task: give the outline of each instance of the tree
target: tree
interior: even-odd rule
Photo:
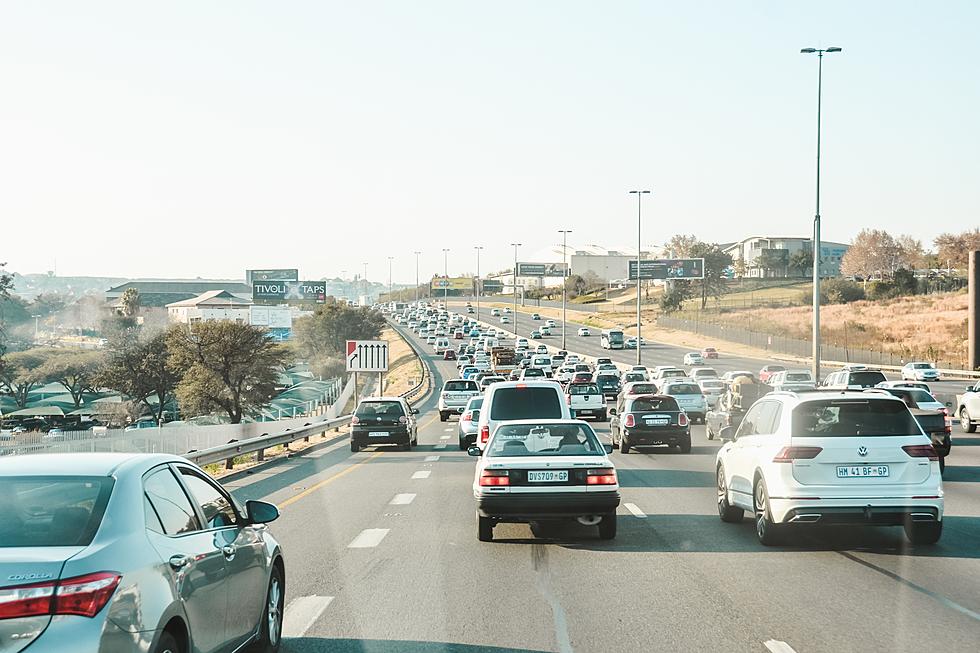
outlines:
[[[903,268],[914,271],[922,266],[926,258],[926,254],[921,241],[916,239],[909,235],[900,235],[895,241],[895,245],[897,250],[898,262],[893,271]]]
[[[873,277],[882,278],[887,274],[894,271],[896,261],[899,255],[899,249],[893,237],[884,230],[864,229],[857,235],[842,259],[841,264],[841,273],[847,276],[859,276],[866,280]]]
[[[141,297],[139,291],[135,288],[127,288],[122,295],[120,299],[120,304],[119,313],[123,316],[129,318],[133,318],[138,315],[141,304]]]
[[[679,234],[671,237],[666,244],[666,248],[670,257],[679,258],[691,258],[695,257],[692,253],[692,248],[702,243],[695,235],[683,235]]]
[[[5,331],[6,315],[5,309],[11,298],[10,290],[13,288],[13,276],[5,270],[6,263],[0,263],[0,370],[2,370],[4,363],[4,355],[6,351],[6,335]]]
[[[942,233],[933,240],[939,264],[944,268],[948,263],[951,267],[962,268],[968,267],[968,253],[980,250],[980,227],[957,234],[949,233]]]
[[[812,252],[805,250],[798,250],[791,255],[789,261],[789,268],[798,272],[800,276],[808,276],[808,272],[812,271],[813,261],[813,257]]]
[[[142,406],[152,414],[157,422],[163,419],[166,405],[174,398],[179,376],[169,365],[169,351],[167,347],[167,332],[160,331],[148,336],[140,329],[134,329],[111,338],[107,350],[107,359],[97,378],[99,385],[115,390],[129,397],[134,402]],[[151,398],[156,399],[156,403],[150,402]]]
[[[182,411],[190,415],[199,415],[219,411],[226,413],[232,423],[240,423],[245,416],[256,412],[272,398],[280,372],[285,368],[289,355],[285,347],[270,340],[263,328],[234,322],[210,321],[185,326],[177,324],[168,331],[166,339],[170,368],[182,376],[175,391]]]
[[[59,312],[67,306],[69,302],[69,298],[63,295],[56,293],[43,293],[38,295],[30,305],[30,309],[33,314],[42,317],[49,316]]]
[[[693,287],[689,281],[679,280],[671,282],[669,289],[665,291],[661,297],[660,302],[661,308],[663,312],[668,314],[680,310],[684,302],[692,296]]]
[[[19,408],[25,408],[29,394],[35,387],[42,385],[49,380],[42,375],[42,370],[45,363],[55,350],[38,348],[33,348],[25,351],[13,352],[4,356],[4,364],[0,370],[0,388],[3,392],[12,396]]]
[[[328,299],[327,303],[317,306],[313,315],[298,319],[294,325],[294,336],[299,355],[311,362],[344,355],[347,340],[370,339],[377,339],[386,324],[382,314],[367,307],[352,307],[343,302]]]
[[[733,265],[734,269],[734,273],[737,278],[741,278],[745,277],[748,271],[748,268],[744,259],[740,258],[735,260]]]
[[[38,376],[46,382],[56,382],[62,385],[71,396],[77,410],[80,406],[85,392],[91,392],[96,386],[96,379],[102,363],[102,353],[94,351],[76,351],[59,349],[53,350],[37,371]]]
[[[732,257],[723,251],[718,244],[699,242],[689,247],[687,256],[691,258],[704,258],[704,279],[694,282],[700,291],[702,310],[706,305],[708,297],[718,298],[726,291],[727,285],[723,275],[726,269],[732,265]]]

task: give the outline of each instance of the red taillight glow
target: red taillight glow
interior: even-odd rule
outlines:
[[[465,421],[470,422],[472,421],[472,413],[468,411],[462,415],[461,421]]]
[[[687,426],[689,421],[687,416],[686,413],[681,412],[678,416],[678,422],[679,426]]]
[[[480,438],[482,443],[486,443],[489,438],[489,425],[483,425],[480,430]]]
[[[617,482],[617,478],[615,469],[609,468],[601,468],[599,469],[591,469],[587,470],[587,485],[615,485]]]
[[[509,486],[509,474],[507,470],[484,470],[481,475],[480,484],[482,486]]]
[[[633,414],[627,414],[624,421],[624,427],[630,428],[635,426],[635,418]]]
[[[811,447],[791,446],[789,447],[783,447],[777,454],[772,462],[790,463],[794,460],[801,459],[813,459],[822,451],[822,447]]]
[[[939,459],[938,454],[933,446],[931,444],[927,445],[906,445],[901,448],[911,457],[926,457],[933,461],[938,461]]]
[[[0,589],[0,619],[5,619],[47,615],[76,615],[94,617],[107,603],[121,580],[121,575],[114,572],[101,572],[62,580],[4,588]]]

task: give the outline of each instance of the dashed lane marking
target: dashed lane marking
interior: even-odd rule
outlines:
[[[348,546],[348,548],[372,548],[378,546],[388,533],[390,529],[364,529]]]
[[[335,474],[309,487],[301,492],[278,503],[279,508],[285,507],[309,495],[337,479],[351,472],[375,458],[383,454],[383,451],[379,451]]]
[[[783,641],[775,640],[769,640],[764,642],[764,646],[772,653],[797,653],[790,645]]]
[[[429,455],[431,456],[427,456],[424,460],[426,462],[435,462],[439,460],[441,456],[437,455]]]
[[[332,601],[334,597],[330,596],[314,596],[299,597],[291,601],[285,610],[283,617],[282,636],[288,638],[294,638],[303,637]]]
[[[389,504],[394,505],[407,505],[411,503],[415,498],[417,494],[411,493],[402,493],[400,494],[396,494]]]
[[[435,445],[434,449],[445,449],[447,445],[444,442],[443,444],[439,444]]]
[[[442,435],[444,436],[440,436],[440,440],[448,440],[452,437],[448,435]]]
[[[411,479],[428,479],[431,474],[431,470],[421,470],[413,473]]]
[[[624,503],[624,507],[637,518],[645,519],[648,516],[638,508],[635,504],[631,503]]]

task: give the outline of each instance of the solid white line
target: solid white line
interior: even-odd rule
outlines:
[[[443,444],[439,444],[434,447],[436,449],[444,449],[446,448],[446,444],[444,442]]]
[[[309,629],[335,597],[329,596],[303,596],[292,600],[286,608],[283,617],[282,636],[288,638],[304,636]]]
[[[790,645],[785,642],[777,640],[769,640],[764,642],[764,646],[773,653],[797,653]]]
[[[647,515],[640,510],[635,504],[631,503],[624,503],[624,507],[637,518],[646,518]]]
[[[425,457],[424,462],[435,462],[439,460],[441,456],[437,455],[430,455],[430,456]]]
[[[376,547],[382,541],[389,531],[389,529],[364,529],[348,546],[348,548],[371,548]]]
[[[402,494],[396,494],[390,503],[392,505],[407,505],[411,503],[415,498],[417,494],[411,493],[404,493]]]
[[[428,478],[431,474],[431,470],[423,470],[414,472],[411,478],[414,479],[424,479]]]

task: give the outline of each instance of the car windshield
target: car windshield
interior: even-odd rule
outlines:
[[[802,382],[809,382],[813,380],[810,374],[805,372],[797,373],[790,372],[785,375],[785,381]]]
[[[604,450],[590,427],[583,424],[544,423],[528,424],[505,424],[496,429],[488,448],[487,455],[491,457],[544,456],[604,456]]]
[[[710,379],[701,383],[701,387],[707,389],[716,389],[723,388],[725,384],[723,381]]]
[[[631,373],[627,373],[624,378],[626,382],[634,382],[641,381],[645,379],[645,374],[638,372],[633,372]]]
[[[863,387],[871,387],[886,380],[882,372],[878,371],[858,371],[849,373],[848,385],[855,385]]]
[[[666,394],[673,395],[702,394],[700,386],[693,384],[672,383],[666,386],[664,391]]]
[[[400,402],[394,401],[372,401],[370,402],[362,402],[358,407],[355,414],[360,418],[383,417],[395,417],[404,416],[404,411]]]
[[[794,409],[792,420],[792,436],[797,437],[893,436],[921,434],[920,428],[904,403],[899,401],[884,399],[877,400],[842,399],[838,400],[823,400],[806,402]]]
[[[599,390],[597,384],[571,384],[568,388],[568,394],[573,395],[591,395],[598,394]]]
[[[627,412],[673,411],[679,411],[678,405],[673,397],[665,396],[655,396],[653,397],[639,397],[633,400]]]
[[[0,548],[21,547],[86,546],[91,542],[101,523],[113,484],[112,478],[101,477],[30,476],[4,477],[0,483]],[[0,590],[0,603],[2,603],[2,590]]]
[[[446,382],[444,390],[447,391],[474,391],[478,389],[474,381],[464,380],[453,380]]]
[[[634,383],[629,390],[630,394],[646,394],[655,393],[657,390],[656,385],[652,383]]]
[[[929,363],[917,363],[913,365],[914,370],[915,369],[934,369],[933,365]]]
[[[497,420],[550,419],[562,418],[562,407],[557,384],[552,387],[498,387],[493,391],[493,400],[491,406],[490,419]]]

